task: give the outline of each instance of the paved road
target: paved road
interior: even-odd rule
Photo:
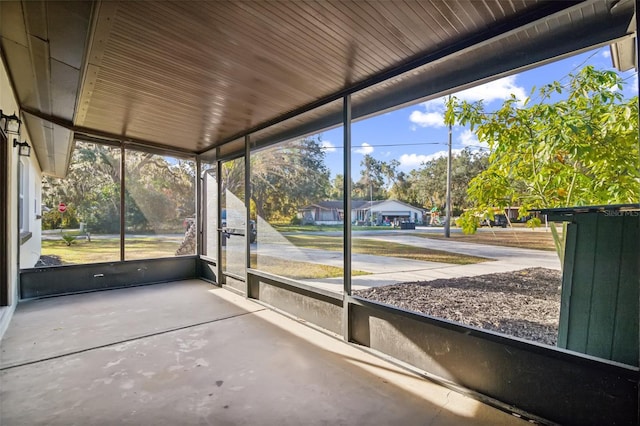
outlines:
[[[371,232],[366,235],[368,239],[378,240],[382,243],[393,242],[469,255],[484,257],[493,260],[476,264],[466,265],[455,265],[444,263],[430,262],[363,254],[352,254],[352,269],[371,273],[370,275],[356,276],[352,278],[353,289],[359,289],[418,280],[426,281],[442,278],[452,278],[464,276],[472,276],[500,272],[508,272],[533,267],[542,267],[559,270],[560,264],[556,252],[495,246],[453,241],[447,241],[418,237],[400,233],[389,233]],[[280,235],[268,243],[260,242],[259,236],[258,254],[299,261],[323,264],[339,267],[343,267],[343,257],[342,252],[329,251],[296,247]],[[306,282],[329,290],[342,291],[342,277],[317,280],[306,280]]]

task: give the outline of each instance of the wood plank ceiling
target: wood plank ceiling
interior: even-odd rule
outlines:
[[[234,136],[369,78],[419,55],[435,51],[537,6],[537,0],[493,1],[451,1],[421,1],[368,2],[336,1],[308,2],[297,1],[241,2],[103,2],[98,8],[96,28],[89,55],[89,69],[80,99],[80,108],[75,125],[194,151],[202,151]]]
[[[511,0],[275,1],[204,1],[0,2],[2,49],[24,113],[43,128],[67,128],[76,134],[132,141],[199,154],[255,130],[267,141],[339,124],[341,95],[354,92],[354,117],[361,117],[399,104],[441,94],[454,88],[503,74],[572,50],[585,48],[627,34],[634,0],[596,0],[574,1]],[[70,62],[63,57],[84,58],[81,65],[73,63],[71,73],[50,75],[54,64]],[[37,155],[64,144],[43,133],[36,145]],[[44,105],[34,93],[44,93],[64,100],[64,109]],[[37,62],[33,53],[36,45],[60,58]],[[40,15],[39,26],[15,24],[32,22]],[[65,31],[66,16],[75,24]],[[286,119],[276,126],[263,127]]]

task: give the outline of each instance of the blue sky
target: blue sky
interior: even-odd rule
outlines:
[[[359,164],[365,154],[371,154],[375,159],[387,161],[395,158],[401,163],[400,170],[406,172],[419,167],[423,162],[446,154],[447,130],[443,122],[444,99],[440,98],[400,109],[357,122],[352,124],[352,176],[355,182],[359,177]],[[538,88],[555,80],[567,81],[566,76],[579,70],[586,65],[592,65],[598,69],[612,69],[609,46],[601,48],[564,59],[544,66],[507,77],[457,93],[457,97],[471,101],[483,99],[486,107],[490,109],[498,108],[513,92],[519,99],[523,99],[531,93],[532,86]],[[326,160],[334,178],[336,173],[342,173],[342,127],[321,133],[321,137],[326,148]],[[453,148],[454,152],[470,147],[475,150],[482,148],[476,138],[468,129],[457,126],[453,129]],[[626,80],[624,94],[628,97],[638,94],[638,80],[636,71],[632,70],[621,74]]]

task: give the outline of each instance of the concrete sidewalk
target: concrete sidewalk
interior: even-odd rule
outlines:
[[[453,241],[447,241],[411,236],[400,233],[396,235],[387,233],[383,235],[366,235],[367,239],[377,240],[382,243],[391,242],[467,255],[483,257],[492,260],[475,264],[461,265],[433,262],[426,262],[402,258],[362,254],[352,254],[352,269],[371,273],[368,275],[354,276],[352,280],[352,287],[357,290],[377,286],[382,286],[412,281],[426,281],[444,278],[452,278],[514,271],[534,267],[539,267],[560,270],[560,263],[556,252],[486,245]],[[263,255],[297,261],[343,267],[343,256],[342,252],[297,247],[285,240],[275,244],[259,243],[259,255]],[[302,280],[306,283],[336,292],[342,292],[342,277],[324,279]]]

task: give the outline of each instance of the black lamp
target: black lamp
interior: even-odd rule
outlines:
[[[14,137],[13,144],[14,147],[18,146],[19,148],[19,155],[29,157],[30,155],[31,148],[29,144],[25,141],[24,142],[20,142],[16,139]]]
[[[5,121],[3,129],[4,129],[5,133],[19,134],[20,132],[21,121],[14,111],[14,115],[7,115],[3,114],[2,110],[0,110],[0,120],[4,119]]]

